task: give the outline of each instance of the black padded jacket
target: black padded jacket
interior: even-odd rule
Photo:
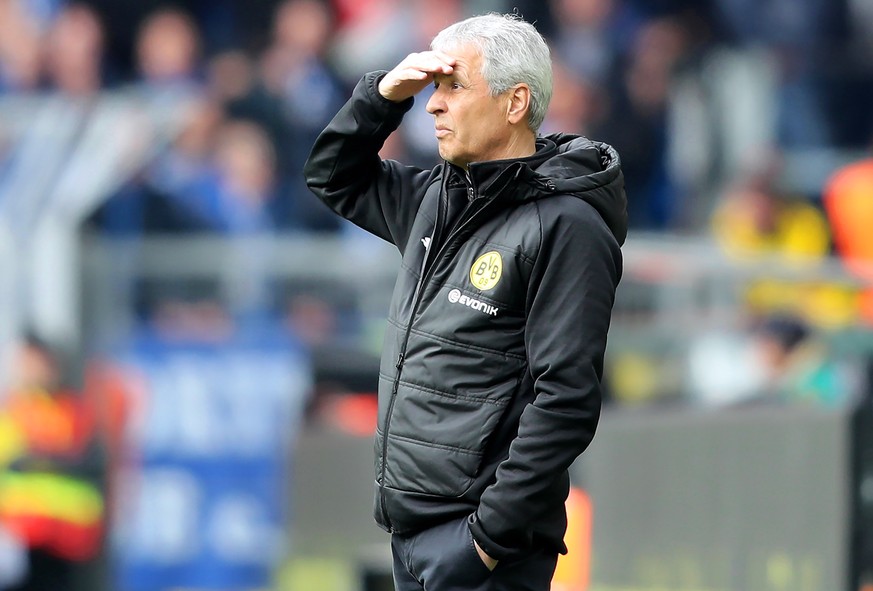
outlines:
[[[612,307],[622,268],[621,246],[626,236],[626,200],[618,155],[612,147],[577,136],[559,134],[538,138],[536,154],[526,158],[474,163],[465,171],[445,162],[430,171],[380,159],[378,152],[414,102],[391,103],[377,92],[383,71],[364,76],[350,99],[317,139],[304,170],[309,189],[340,215],[397,246],[403,257],[391,304],[379,378],[379,416],[375,442],[375,520],[389,532],[414,533],[450,519],[468,516],[473,538],[493,558],[506,559],[544,548],[563,552],[570,465],[593,439],[601,408],[601,376]]]

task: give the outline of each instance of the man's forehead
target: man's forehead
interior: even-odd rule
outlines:
[[[478,72],[480,67],[481,60],[481,56],[477,47],[471,44],[467,43],[452,46],[441,51],[455,60],[455,72],[469,75],[474,72]]]

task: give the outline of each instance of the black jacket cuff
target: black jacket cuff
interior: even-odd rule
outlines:
[[[489,556],[497,560],[506,560],[520,557],[530,550],[530,544],[523,548],[509,547],[501,544],[488,535],[484,529],[476,514],[472,514],[468,519],[468,523],[473,538],[483,551]]]
[[[400,102],[392,101],[382,96],[378,89],[378,86],[380,82],[388,72],[384,70],[380,70],[366,74],[362,80],[362,85],[367,93],[371,103],[387,109],[391,112],[402,115],[411,109],[414,103],[413,96]]]

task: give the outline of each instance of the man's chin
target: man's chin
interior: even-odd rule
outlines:
[[[439,152],[441,158],[449,163],[465,169],[465,171],[469,163],[467,159],[462,158],[455,154],[448,153],[441,150]]]

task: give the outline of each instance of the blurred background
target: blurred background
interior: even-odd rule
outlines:
[[[391,589],[387,537],[370,521],[372,444],[380,340],[398,259],[392,248],[332,215],[306,191],[300,170],[313,141],[365,71],[390,68],[445,26],[474,13],[517,10],[547,37],[554,57],[555,93],[543,131],[580,133],[615,145],[623,159],[631,229],[608,349],[605,411],[596,441],[572,470],[570,554],[560,565],[554,591],[869,591],[873,586],[873,423],[869,397],[873,352],[873,2],[867,0],[508,0],[0,0],[0,529],[0,589],[127,591],[195,590],[378,591]],[[423,96],[385,147],[382,156],[429,167],[439,158]]]

